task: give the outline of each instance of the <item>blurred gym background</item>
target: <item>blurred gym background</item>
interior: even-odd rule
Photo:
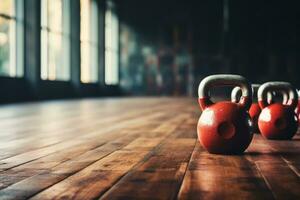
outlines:
[[[43,99],[88,97],[97,96],[126,96],[147,95],[196,96],[198,83],[205,76],[217,73],[232,73],[241,74],[253,82],[260,83],[271,80],[287,80],[299,88],[300,32],[300,22],[299,1],[259,0],[159,0],[143,1],[137,0],[0,0],[0,102],[30,101]]]

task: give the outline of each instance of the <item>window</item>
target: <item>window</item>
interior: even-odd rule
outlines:
[[[119,47],[118,18],[115,9],[114,3],[111,1],[107,1],[107,3],[105,15],[105,83],[108,85],[114,85],[119,83],[119,65],[118,67],[119,61]]]
[[[98,52],[99,47],[98,40],[98,13],[97,2],[94,0],[80,0],[80,10],[81,20],[80,24],[81,28],[80,36],[81,44],[81,82],[85,83],[98,82]]]
[[[23,76],[23,1],[13,0],[1,0],[0,9],[0,76],[18,77]]]
[[[69,0],[42,0],[41,3],[41,78],[44,80],[70,80],[70,20],[69,18],[70,14],[70,9]]]

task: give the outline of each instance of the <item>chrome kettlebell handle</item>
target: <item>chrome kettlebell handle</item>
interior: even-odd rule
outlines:
[[[242,96],[238,104],[243,107],[247,110],[249,109],[252,103],[252,90],[250,85],[248,81],[244,77],[239,75],[225,74],[219,74],[217,75],[212,75],[208,76],[201,81],[198,88],[198,98],[200,106],[203,110],[207,107],[213,104],[213,103],[210,99],[209,95],[209,91],[212,87],[221,86],[237,86],[241,88],[242,92]]]
[[[268,104],[272,104],[273,102],[273,96],[275,96],[275,92],[267,92],[267,100]]]
[[[238,97],[241,92],[241,91],[240,87],[234,87],[231,93],[231,101],[235,103],[239,102],[238,101]]]
[[[281,90],[277,92],[282,95],[282,103],[286,105],[288,103],[289,97],[289,93],[288,95],[287,91],[283,90]],[[272,92],[267,92],[267,100],[268,104],[272,104],[273,103],[273,99],[276,94],[276,92],[274,91]]]
[[[267,82],[261,85],[258,90],[258,99],[260,107],[263,108],[267,107],[269,104],[269,102],[267,100],[267,93],[270,92],[277,91],[288,94],[289,99],[288,100],[286,104],[294,109],[295,109],[298,103],[298,95],[296,89],[288,82],[281,82],[277,81],[275,82]]]
[[[234,87],[231,93],[231,100],[232,102],[237,103],[238,101],[239,93],[240,95],[241,91],[240,87],[236,86],[238,87]],[[252,95],[253,97],[256,92],[257,94],[257,91],[260,85],[258,84],[251,84],[252,91]]]

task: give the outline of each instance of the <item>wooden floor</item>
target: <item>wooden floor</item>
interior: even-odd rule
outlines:
[[[126,98],[124,99],[97,99],[35,103],[4,106],[0,106],[0,199],[94,199],[252,199],[300,199],[300,135],[296,136],[293,141],[266,141],[256,134],[251,145],[245,154],[241,156],[225,156],[208,154],[199,144],[196,133],[196,126],[200,112],[196,99],[172,98]]]

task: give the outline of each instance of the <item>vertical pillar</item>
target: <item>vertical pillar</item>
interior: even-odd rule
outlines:
[[[105,72],[105,32],[105,1],[98,1],[99,17],[98,23],[98,27],[99,39],[98,37],[99,45],[99,51],[98,53],[99,57],[98,62],[99,62],[98,78],[100,86],[101,87],[103,87],[105,83],[105,78],[104,80]]]
[[[40,71],[41,61],[40,51],[41,49],[40,37],[41,15],[41,7],[40,0],[25,0],[24,7],[24,18],[25,22],[24,31],[24,49],[25,47],[24,56],[24,63],[25,67],[24,72],[24,76],[28,83],[35,99],[38,97],[40,81],[40,77],[41,69]]]
[[[70,55],[71,59],[70,65],[71,63],[71,80],[73,87],[74,85],[75,90],[78,95],[80,94],[80,88],[81,84],[80,79],[80,32],[80,0],[72,0],[70,4],[71,8],[70,11],[70,23],[71,45],[70,49],[71,49]]]

